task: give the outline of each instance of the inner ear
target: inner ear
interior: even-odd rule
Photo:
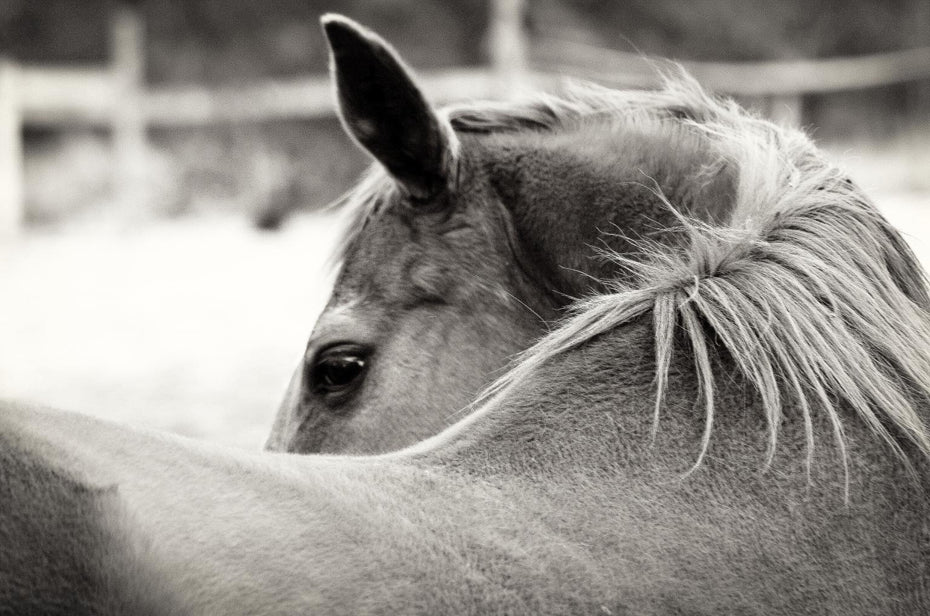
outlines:
[[[397,53],[376,34],[342,16],[328,15],[323,17],[322,24],[331,49],[332,70],[336,85],[340,117],[349,134],[385,167],[392,176],[416,199],[425,200],[436,196],[449,186],[454,164],[455,138],[450,125],[430,106]]]

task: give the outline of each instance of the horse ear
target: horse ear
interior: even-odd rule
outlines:
[[[397,53],[377,35],[349,19],[336,15],[326,15],[321,20],[330,47],[332,71],[336,85],[340,117],[349,134],[371,153],[414,198],[424,200],[437,195],[448,186],[452,174],[455,146],[455,136],[447,121],[439,117],[428,103]]]

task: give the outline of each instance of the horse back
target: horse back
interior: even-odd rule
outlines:
[[[166,598],[148,586],[154,580],[143,569],[119,528],[120,506],[117,487],[96,485],[49,460],[42,452],[42,444],[9,420],[18,408],[3,401],[0,405],[0,557],[0,614],[156,614],[179,613],[166,606]]]

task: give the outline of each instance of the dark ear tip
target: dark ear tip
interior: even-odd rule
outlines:
[[[367,38],[365,35],[366,29],[356,22],[342,15],[334,13],[327,13],[321,17],[320,21],[324,31],[331,45],[337,45],[341,42],[349,40],[355,40]]]

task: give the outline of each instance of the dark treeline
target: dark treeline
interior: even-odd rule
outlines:
[[[343,12],[373,27],[394,42],[413,66],[428,67],[478,64],[486,59],[485,39],[489,0],[139,0],[132,2],[145,18],[148,38],[148,78],[153,81],[217,81],[322,70],[326,67],[323,40],[316,23],[319,14],[329,11]],[[682,58],[712,60],[752,60],[860,54],[930,44],[930,3],[925,0],[691,0],[687,3],[674,0],[529,0],[527,21],[532,33],[542,36],[568,31],[582,33],[596,44]],[[0,53],[31,62],[101,61],[107,57],[106,17],[115,0],[4,0],[0,5]]]
[[[135,7],[145,20],[148,80],[152,82],[173,81],[210,83],[326,70],[325,44],[317,22],[320,15],[331,11],[347,14],[389,36],[412,65],[429,67],[478,64],[483,58],[483,44],[488,16],[487,2],[479,0],[377,1],[347,0],[142,0],[123,3]],[[107,16],[117,2],[104,0],[4,0],[0,5],[0,52],[26,62],[56,63],[65,62],[103,62],[108,55]]]
[[[190,83],[219,84],[325,71],[327,62],[326,47],[317,21],[322,12],[345,13],[385,35],[416,69],[478,65],[488,62],[487,35],[491,0],[137,0],[124,2],[136,8],[145,21],[146,80],[150,83]],[[527,0],[526,26],[531,37],[569,39],[617,49],[694,60],[772,60],[854,55],[930,44],[930,1],[926,0],[599,0]],[[350,183],[365,163],[365,157],[344,137],[336,119],[312,121],[276,121],[247,126],[215,126],[181,130],[151,129],[150,142],[169,164],[158,185],[172,188],[154,199],[161,211],[173,214],[196,210],[196,203],[239,203],[270,227],[295,208],[315,208],[332,200]],[[0,53],[23,62],[43,64],[82,63],[102,64],[108,57],[108,19],[118,0],[0,0]],[[910,83],[869,90],[803,97],[804,121],[820,140],[848,140],[857,136],[881,139],[912,130],[913,123],[930,117],[930,83]],[[26,131],[27,158],[47,157],[54,176],[71,177],[66,169],[86,167],[86,154],[66,155],[78,134],[32,128]],[[44,210],[30,187],[48,184],[42,176],[27,184],[30,218],[39,220],[59,218],[59,198]],[[95,204],[95,195],[83,200]]]
[[[532,3],[542,14],[560,5],[582,18],[586,29],[618,47],[630,45],[649,53],[698,60],[766,60],[805,57],[820,57],[864,54],[930,44],[930,4],[925,0],[696,0],[685,2],[666,0],[625,0],[613,2],[594,0],[542,0]]]

